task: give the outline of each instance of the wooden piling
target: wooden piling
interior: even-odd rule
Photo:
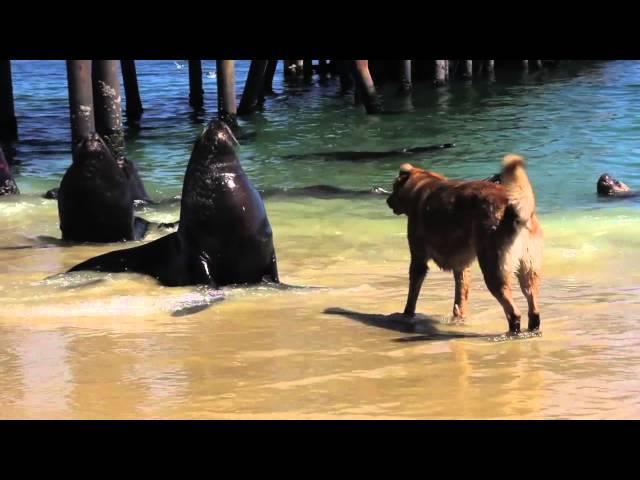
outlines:
[[[350,61],[340,60],[335,60],[334,62],[336,66],[337,73],[339,77],[340,83],[340,93],[345,94],[353,88],[353,81],[351,63]]]
[[[188,60],[189,74],[189,105],[195,109],[198,110],[202,109],[204,102],[204,95],[202,79],[202,71],[201,60]]]
[[[471,79],[473,75],[473,61],[471,60],[463,60],[463,63],[462,78],[469,79]]]
[[[134,60],[121,60],[121,67],[126,103],[126,110],[127,119],[131,121],[137,121],[141,118],[143,111],[139,90],[135,62]]]
[[[368,60],[355,60],[354,76],[356,80],[356,88],[358,89],[360,97],[368,114],[380,113],[381,109],[374,83],[368,68]]]
[[[237,112],[235,94],[235,75],[234,60],[216,60],[217,78],[218,102],[218,116],[233,128],[237,127]]]
[[[96,132],[100,134],[116,159],[120,159],[125,157],[124,133],[122,128],[119,61],[115,60],[94,60],[92,64],[92,73],[94,112]]]
[[[399,91],[402,93],[409,93],[412,89],[412,60],[401,60],[400,67],[400,82]]]
[[[447,74],[448,69],[447,60],[435,60],[435,69],[434,84],[437,86],[443,86],[446,84]]]
[[[293,65],[291,60],[283,60],[283,74],[285,78],[286,78],[292,75],[295,68]]]
[[[262,90],[268,61],[266,60],[252,60],[250,66],[247,78],[238,110],[238,115],[246,115],[255,112],[258,108]]]
[[[312,79],[313,73],[313,69],[312,60],[310,59],[304,59],[303,62],[303,77],[306,82],[310,82]]]
[[[94,108],[92,82],[92,64],[91,60],[66,60],[71,127],[72,145],[73,148],[81,140],[88,137],[89,133],[95,131]]]
[[[485,69],[487,73],[493,73],[494,71],[495,60],[486,60],[485,63]]]
[[[317,71],[321,78],[322,77],[326,77],[329,72],[329,66],[326,59],[320,59],[319,61],[318,59],[318,64]]]
[[[0,141],[11,142],[17,140],[18,136],[17,131],[17,121],[15,115],[13,91],[12,84],[11,65],[10,60],[0,60]]]
[[[269,60],[266,70],[263,88],[263,94],[268,95],[274,95],[275,93],[273,89],[273,79],[277,68],[278,60]]]

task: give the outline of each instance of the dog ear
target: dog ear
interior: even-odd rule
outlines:
[[[400,166],[399,174],[399,178],[400,177],[408,176],[414,168],[411,164],[407,163],[405,163]]]

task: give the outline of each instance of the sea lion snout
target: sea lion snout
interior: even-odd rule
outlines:
[[[78,146],[79,150],[85,150],[91,152],[95,152],[103,150],[106,146],[103,140],[98,133],[92,131]]]
[[[213,147],[216,151],[233,150],[239,143],[228,124],[219,119],[213,119],[207,126],[203,133],[202,138]]]

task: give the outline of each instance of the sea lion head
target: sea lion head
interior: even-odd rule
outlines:
[[[630,191],[630,188],[624,183],[619,181],[607,173],[603,173],[600,177],[597,182],[597,191],[598,195],[602,195],[607,196]]]
[[[228,153],[233,152],[239,143],[237,140],[228,124],[222,120],[218,119],[213,119],[207,126],[201,134],[200,141],[214,151],[221,153]]]
[[[104,141],[98,133],[92,132],[78,143],[75,148],[75,154],[72,159],[74,163],[82,164],[88,162],[94,162],[98,161],[103,163],[112,162],[117,165],[116,161]]]

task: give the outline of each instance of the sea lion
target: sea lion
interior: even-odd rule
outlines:
[[[296,154],[284,155],[283,158],[302,159],[317,157],[323,158],[327,160],[354,161],[364,161],[382,159],[401,156],[411,156],[434,151],[455,147],[455,143],[448,143],[444,144],[398,149],[386,151],[348,151],[326,152],[303,154]]]
[[[58,208],[63,241],[86,242],[112,242],[141,239],[147,231],[148,221],[133,216],[133,197],[129,179],[117,162],[101,137],[96,133],[92,133],[77,145],[73,161],[63,177],[58,196]]]
[[[627,198],[640,196],[640,192],[634,191],[624,183],[619,181],[609,174],[604,172],[598,179],[596,188],[598,196],[612,198]]]
[[[365,197],[375,195],[388,195],[390,192],[378,186],[374,186],[367,190],[357,190],[347,189],[330,185],[325,185],[321,184],[302,187],[298,187],[285,189],[281,188],[270,188],[260,191],[262,198],[275,197],[305,197],[327,199],[344,198]]]
[[[135,163],[129,160],[125,156],[117,160],[118,166],[120,167],[127,178],[133,199],[136,204],[156,204],[148,195],[139,174]],[[59,187],[48,190],[43,196],[43,198],[50,199],[58,199],[59,195]]]
[[[68,271],[92,270],[106,272],[135,272],[152,276],[165,286],[181,286],[203,284],[218,287],[230,284],[255,284],[265,280],[279,284],[276,258],[271,229],[262,199],[244,172],[235,153],[235,147],[238,143],[230,128],[221,120],[212,120],[197,139],[187,168],[183,185],[179,226],[177,231],[142,246],[112,252],[92,258],[74,267]]]

